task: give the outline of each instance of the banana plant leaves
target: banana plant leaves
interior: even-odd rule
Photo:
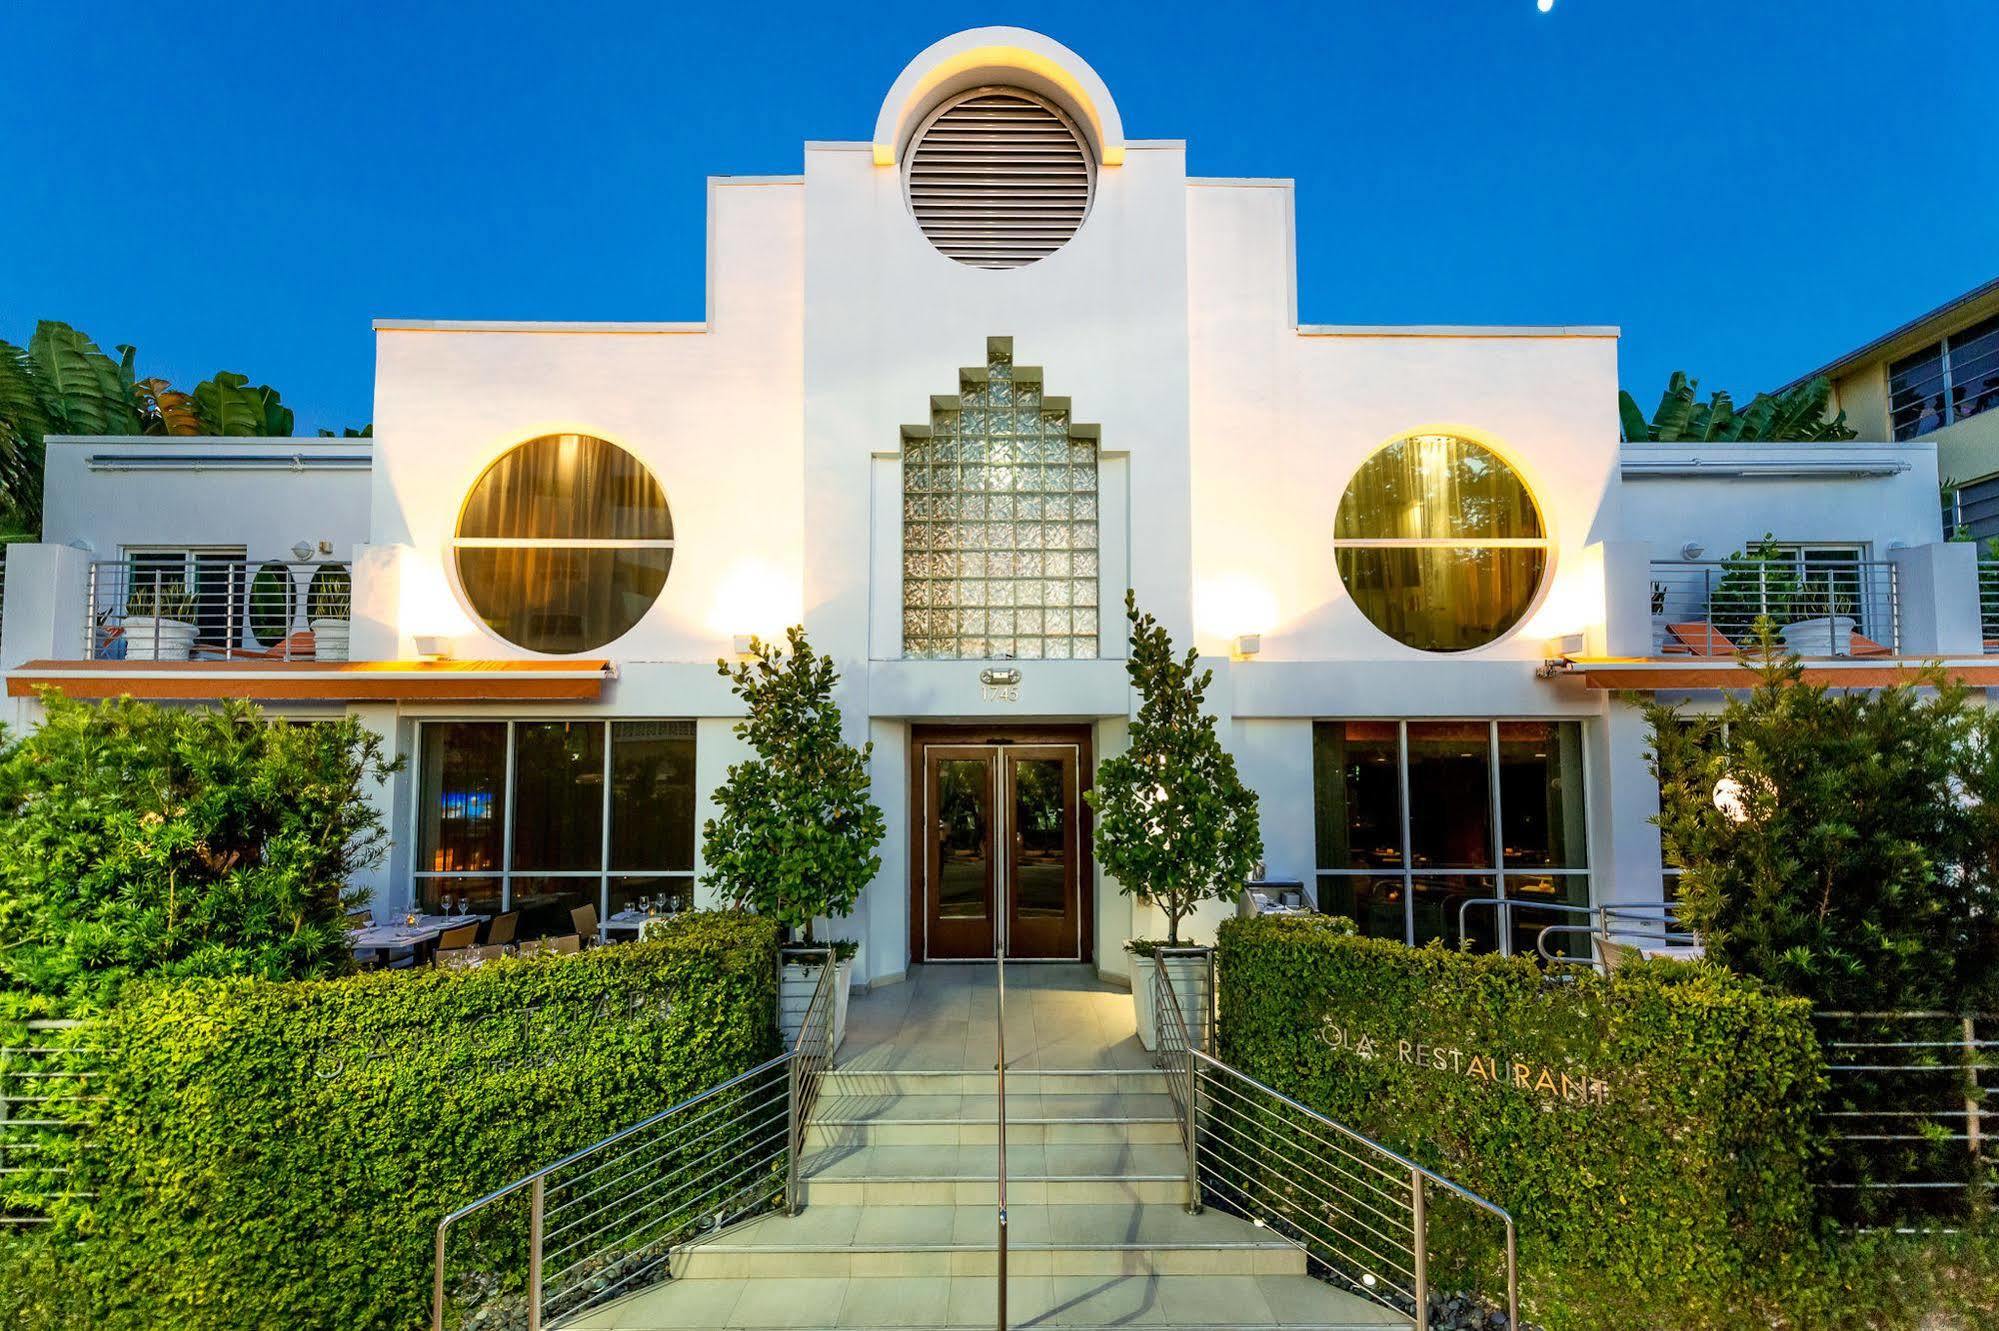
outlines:
[[[1705,403],[1697,397],[1698,382],[1676,370],[1649,421],[1628,391],[1619,393],[1619,415],[1625,441],[1698,442],[1829,441],[1852,439],[1858,433],[1846,425],[1843,411],[1827,418],[1832,388],[1823,375],[1779,395],[1760,393],[1738,413],[1728,392],[1718,390]]]

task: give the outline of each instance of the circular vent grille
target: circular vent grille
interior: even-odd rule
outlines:
[[[1014,88],[981,88],[943,105],[917,131],[908,160],[906,183],[909,205],[923,233],[940,252],[963,264],[987,268],[1014,268],[1039,260],[1066,243],[1083,221],[1091,201],[1095,165],[1082,137],[1068,118],[1044,100]]]

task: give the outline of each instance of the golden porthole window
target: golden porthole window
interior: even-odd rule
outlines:
[[[1411,434],[1384,445],[1358,469],[1337,510],[1334,543],[1336,567],[1349,595],[1371,624],[1400,643],[1427,652],[1457,652],[1488,645],[1514,629],[1534,605],[1548,565],[1550,545],[1538,506],[1519,474],[1492,450],[1472,440],[1446,434]]]
[[[654,604],[669,574],[674,545],[671,515],[661,485],[633,455],[603,439],[577,434],[556,434],[529,440],[501,456],[475,481],[461,513],[453,545],[458,578],[469,606],[497,636],[525,649],[549,654],[572,654],[598,649],[632,630]]]

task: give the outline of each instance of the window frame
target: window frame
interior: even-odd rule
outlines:
[[[416,719],[411,749],[410,833],[411,857],[409,900],[412,906],[420,905],[424,881],[498,881],[501,911],[512,910],[515,879],[598,879],[596,905],[600,922],[609,918],[609,888],[614,879],[657,878],[684,880],[686,899],[691,909],[700,869],[699,725],[693,717],[574,715],[555,714],[500,718],[471,715],[428,716]],[[600,867],[595,870],[551,870],[517,869],[513,866],[518,726],[539,724],[586,724],[604,727],[600,806]],[[615,869],[611,866],[614,756],[617,745],[613,728],[621,723],[680,722],[690,726],[695,758],[696,785],[693,830],[694,865],[687,869]],[[505,736],[499,866],[485,870],[430,870],[420,867],[431,849],[423,843],[425,730],[434,725],[505,725]]]
[[[1325,906],[1318,901],[1319,882],[1325,878],[1400,879],[1403,896],[1403,943],[1415,947],[1415,888],[1417,880],[1456,879],[1491,879],[1496,897],[1510,901],[1506,879],[1581,878],[1587,905],[1596,903],[1595,867],[1599,860],[1595,823],[1590,815],[1592,766],[1586,718],[1554,716],[1495,716],[1479,717],[1419,716],[1342,716],[1314,718],[1314,791],[1313,795],[1314,901],[1323,913]],[[1397,866],[1338,868],[1318,865],[1317,727],[1322,724],[1357,724],[1395,726],[1399,837]],[[1505,827],[1502,800],[1500,725],[1516,723],[1577,726],[1580,785],[1583,867],[1507,868],[1504,856]],[[1429,724],[1486,725],[1487,815],[1490,826],[1489,862],[1486,866],[1441,868],[1412,865],[1412,818],[1410,793],[1409,726]],[[1512,911],[1496,907],[1495,935],[1501,955],[1514,953]]]
[[[1943,335],[1883,364],[1890,434],[1896,443],[1917,439],[1999,407],[1999,389],[1990,388],[1974,400],[1971,410],[1959,410],[1957,377],[1959,368],[1953,354],[1962,344],[1990,336],[1999,336],[1999,315],[1992,315]],[[1938,422],[1926,429],[1921,427],[1927,413],[1919,412],[1908,429],[1897,423],[1897,368],[1931,356],[1936,355],[1936,388],[1940,409]],[[1999,347],[1981,354],[1980,359],[1987,363],[1981,372],[1989,385],[1999,376]],[[1989,397],[1995,399],[1990,406],[1975,405]]]

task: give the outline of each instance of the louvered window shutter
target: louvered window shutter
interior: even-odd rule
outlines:
[[[940,108],[917,133],[908,157],[906,183],[909,205],[922,231],[939,251],[963,264],[988,268],[1017,268],[1047,256],[1066,242],[1080,226],[1090,206],[1095,168],[1084,140],[1067,117],[1041,99],[1015,89],[987,88],[968,93]]]

